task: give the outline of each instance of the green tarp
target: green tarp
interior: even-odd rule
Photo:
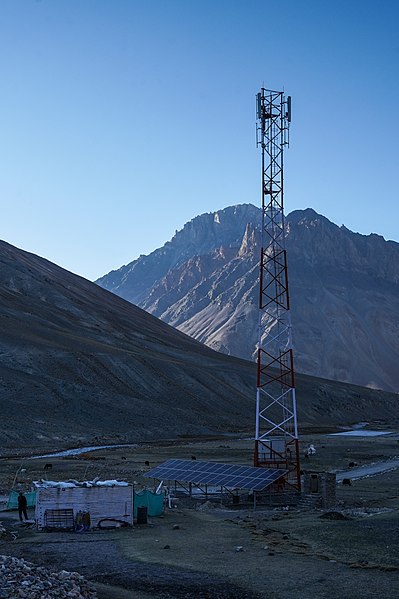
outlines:
[[[10,510],[14,510],[18,509],[18,498],[19,492],[13,490],[10,493],[6,509]],[[28,508],[36,506],[36,490],[31,492],[25,492],[24,494],[27,500],[27,504]]]
[[[140,492],[134,492],[134,517],[137,517],[137,507],[148,507],[148,516],[160,516],[163,512],[163,506],[164,494],[162,493],[157,494],[148,490],[144,490]]]

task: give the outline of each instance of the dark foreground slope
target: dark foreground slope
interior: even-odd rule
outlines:
[[[52,449],[89,443],[125,442],[253,429],[255,372],[254,364],[217,353],[113,294],[41,258],[0,241],[0,451],[18,449]],[[332,426],[373,419],[393,420],[397,412],[395,395],[303,376],[298,379],[299,418],[307,426]]]

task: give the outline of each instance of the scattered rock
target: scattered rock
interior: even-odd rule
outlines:
[[[9,556],[0,555],[0,595],[1,599],[19,599],[31,597],[44,597],[48,599],[63,597],[68,597],[71,599],[97,599],[97,594],[95,588],[92,584],[85,580],[83,576],[75,572],[62,571],[57,573],[42,567],[38,567],[31,563],[24,560]]]
[[[11,541],[15,540],[17,538],[17,534],[15,532],[9,531],[3,526],[1,522],[0,523],[0,539],[4,540]]]
[[[198,510],[201,511],[208,511],[212,509],[214,509],[215,506],[209,501],[207,501],[198,506]]]
[[[235,549],[236,552],[243,552],[244,550],[243,546],[236,546]]]
[[[177,524],[174,524],[172,528],[174,530],[179,530],[180,528],[181,527]]]
[[[164,546],[163,549],[170,549],[170,545],[168,544]]]
[[[336,511],[330,511],[325,513],[320,516],[321,519],[334,520],[350,520],[353,519],[349,517],[340,512]]]

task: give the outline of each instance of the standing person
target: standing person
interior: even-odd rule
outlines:
[[[22,492],[20,492],[18,498],[18,506],[19,516],[21,523],[23,520],[22,514],[24,516],[25,520],[28,520],[27,509],[27,500],[25,496]]]

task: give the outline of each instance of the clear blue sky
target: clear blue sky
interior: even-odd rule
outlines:
[[[365,234],[375,232],[399,242],[398,174],[399,102],[399,1],[391,0],[1,0],[0,5],[0,189],[2,208],[0,239],[45,257],[92,280],[160,246],[194,216],[238,203],[260,203],[260,155],[255,146],[255,95],[260,86],[283,89],[294,98],[291,144],[285,159],[286,212],[310,206],[333,221]]]

